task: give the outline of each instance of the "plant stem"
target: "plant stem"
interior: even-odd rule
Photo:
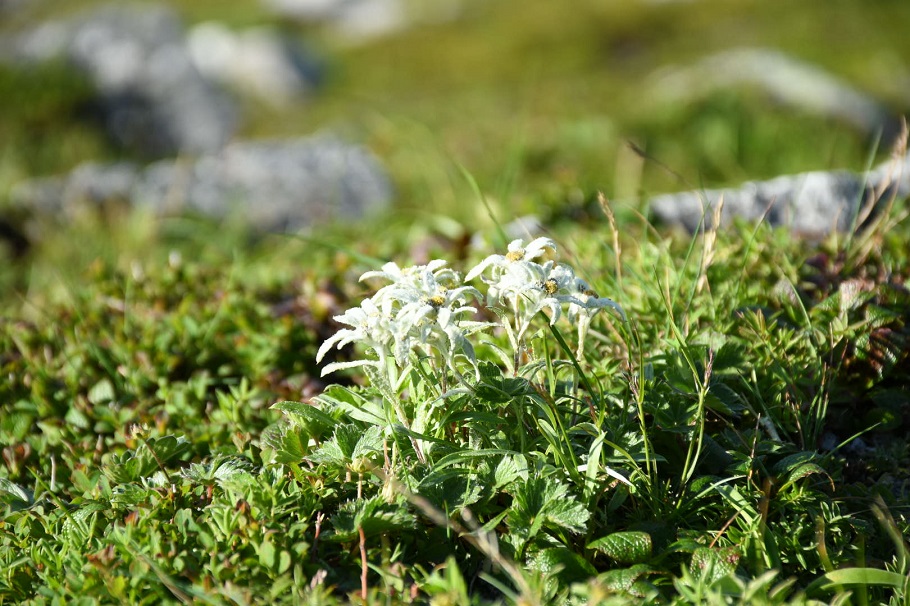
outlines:
[[[366,605],[368,587],[367,582],[368,568],[366,552],[365,537],[364,531],[362,525],[358,528],[360,540],[360,550],[362,570],[361,571],[361,598]]]

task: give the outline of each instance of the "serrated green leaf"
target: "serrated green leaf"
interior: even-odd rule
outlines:
[[[118,456],[108,457],[102,468],[103,473],[112,481],[118,483],[135,482],[160,470],[161,466],[165,465],[186,453],[192,448],[192,444],[185,438],[168,435],[156,438],[149,438],[141,443],[136,449],[127,451]]]
[[[741,556],[739,550],[731,547],[719,548],[699,547],[693,552],[690,564],[691,571],[706,583],[710,584],[733,573],[736,569]]]
[[[628,568],[611,570],[599,575],[598,578],[607,588],[617,591],[630,591],[634,584],[644,576],[659,572],[644,564],[637,564]]]
[[[489,362],[481,362],[479,366],[481,378],[474,388],[476,397],[485,401],[499,404],[508,402],[517,396],[528,395],[535,393],[528,380],[521,377],[505,377],[499,367]]]
[[[494,483],[493,490],[496,491],[507,487],[513,482],[520,479],[527,479],[528,475],[528,466],[527,461],[523,455],[507,455],[502,458],[497,465],[494,474]]]
[[[105,502],[91,501],[87,501],[69,515],[64,522],[62,528],[62,532],[66,538],[76,543],[85,543],[99,531],[99,512],[110,510],[110,504]]]
[[[349,389],[338,386],[332,386],[322,394],[312,399],[329,410],[341,410],[352,419],[372,425],[384,426],[387,422],[382,405],[353,392]]]
[[[428,500],[438,508],[450,515],[478,501],[482,493],[482,487],[474,474],[465,469],[450,468],[439,472],[430,473],[420,484],[417,492]]]
[[[371,426],[364,431],[361,431],[353,450],[352,458],[369,456],[381,450],[383,445],[381,429],[375,426]]]
[[[309,461],[319,464],[330,464],[342,466],[347,466],[364,457],[370,457],[382,448],[381,430],[377,427],[372,426],[365,430],[354,424],[337,425],[331,439],[325,442],[321,446],[306,457]]]
[[[536,477],[516,485],[512,507],[507,518],[507,523],[526,540],[533,538],[542,527],[560,528],[579,533],[584,531],[590,514],[568,491],[566,486],[550,478]]]
[[[527,563],[530,568],[546,575],[552,575],[559,580],[561,584],[566,585],[575,582],[581,582],[597,574],[596,569],[577,554],[565,547],[555,547],[544,549],[534,554]]]
[[[165,436],[148,438],[145,442],[146,447],[153,451],[157,458],[157,462],[163,465],[168,463],[174,459],[190,451],[192,447],[192,443],[182,436],[177,437],[170,435]]]
[[[301,462],[309,451],[308,438],[301,429],[283,423],[270,426],[264,431],[261,438],[262,444],[275,451],[275,459],[277,463],[296,464]]]
[[[587,548],[599,550],[615,561],[624,564],[638,564],[650,559],[652,551],[652,541],[649,534],[639,531],[625,531],[613,533],[587,544]]]
[[[147,505],[150,501],[151,494],[155,490],[146,488],[135,483],[126,483],[120,484],[114,487],[111,499],[112,503],[128,506]]]
[[[413,528],[417,519],[399,503],[389,504],[377,496],[376,498],[352,501],[343,504],[335,515],[330,520],[334,533],[326,537],[326,540],[345,542],[359,539],[359,529],[363,527],[364,533],[368,537],[387,532]]]

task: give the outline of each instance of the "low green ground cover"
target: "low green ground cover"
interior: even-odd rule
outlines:
[[[871,135],[808,113],[776,107],[746,90],[711,94],[685,106],[654,106],[636,84],[658,67],[733,45],[776,46],[833,70],[899,108],[902,58],[904,3],[699,2],[665,5],[589,2],[555,20],[548,0],[467,2],[462,20],[414,30],[358,48],[336,49],[329,83],[309,103],[282,111],[251,106],[243,136],[272,136],[330,127],[370,145],[389,167],[398,188],[396,214],[320,230],[320,238],[250,234],[238,217],[219,224],[196,216],[154,219],[126,208],[36,219],[4,206],[14,182],[68,169],[85,159],[121,158],[93,123],[87,83],[56,65],[29,71],[0,69],[0,201],[5,221],[29,236],[31,248],[0,247],[0,603],[343,603],[362,600],[391,603],[907,603],[910,350],[906,200],[900,199],[863,231],[810,243],[764,225],[741,224],[691,237],[649,224],[643,194],[823,168],[863,168],[886,153]],[[482,295],[453,298],[461,280],[434,274],[425,293],[393,289],[386,315],[407,312],[394,326],[365,323],[346,348],[318,351],[338,331],[359,329],[335,320],[390,284],[389,277],[357,278],[394,260],[401,269],[443,258],[461,277],[495,253],[504,257],[469,282]],[[510,244],[498,227],[529,211],[542,217],[559,257],[590,290],[528,268],[517,308],[536,312],[515,319],[509,299],[487,298]],[[217,3],[233,25],[260,24],[263,12],[247,2]],[[323,367],[373,359],[388,346],[388,365],[352,366],[322,377]],[[190,3],[185,13],[193,22],[216,16],[208,3]],[[587,289],[616,302],[596,312]]]
[[[846,599],[901,602],[907,597],[907,354],[906,225],[893,213],[865,234],[810,244],[762,226],[743,225],[691,239],[666,239],[642,221],[616,233],[608,220],[553,225],[562,259],[595,290],[623,307],[627,321],[609,308],[592,317],[581,357],[576,358],[577,335],[564,316],[551,327],[552,306],[530,317],[519,343],[498,327],[472,334],[474,364],[458,342],[431,339],[386,367],[357,366],[320,380],[315,358],[320,342],[347,326],[330,321],[377,291],[387,279],[355,280],[363,271],[381,269],[375,244],[350,251],[292,237],[212,248],[203,239],[128,264],[99,259],[55,295],[33,301],[3,321],[0,435],[3,445],[0,595],[4,601],[177,601],[261,603],[358,599],[433,603],[653,601]],[[489,253],[505,253],[504,243],[465,252],[461,240],[437,236],[428,252],[463,274]],[[335,364],[374,358],[362,345],[323,354]],[[479,315],[455,319],[499,323],[494,303],[470,298]],[[423,321],[438,322],[441,299],[422,312]],[[428,247],[424,240],[399,266]]]

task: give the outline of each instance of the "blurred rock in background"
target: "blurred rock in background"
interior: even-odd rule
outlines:
[[[260,101],[279,108],[298,102],[321,82],[324,70],[323,62],[297,42],[282,36],[274,29],[261,27],[235,32],[219,22],[210,21],[197,25],[190,30],[187,40],[189,52],[194,64],[204,77],[211,81],[219,83],[255,97]]]
[[[439,22],[451,19],[458,15],[461,7],[460,0],[434,0],[430,2],[409,2],[405,0],[261,0],[266,8],[278,15],[304,23],[318,23],[326,26],[349,44],[358,44],[404,30],[416,23]]]
[[[771,101],[848,124],[867,135],[883,134],[887,144],[899,133],[899,120],[880,102],[841,79],[812,64],[773,49],[753,48],[735,48],[707,56],[688,66],[670,66],[659,69],[651,78],[652,82],[648,96],[663,104],[672,105],[689,102],[721,89],[749,88],[767,96]]]
[[[787,227],[797,235],[815,238],[820,238],[834,231],[846,232],[860,225],[890,200],[910,196],[910,155],[902,159],[887,161],[868,173],[861,174],[844,171],[816,171],[794,175],[786,175],[765,181],[747,182],[737,187],[659,195],[649,199],[649,207],[654,216],[664,224],[682,227],[693,233],[704,227],[709,229],[717,226],[713,225],[713,211],[722,199],[723,205],[720,221],[722,226],[737,218],[753,221],[764,221],[773,227]]]
[[[346,144],[329,135],[295,139],[232,143],[218,153],[203,155],[196,159],[159,161],[144,168],[128,162],[109,164],[86,163],[65,176],[31,180],[16,186],[12,193],[13,205],[45,215],[63,218],[83,207],[125,202],[152,209],[153,214],[161,215],[189,210],[215,217],[224,217],[232,213],[242,215],[252,227],[265,231],[294,231],[326,221],[355,219],[387,208],[392,198],[392,188],[384,171],[372,154],[362,147]]]
[[[62,60],[85,72],[98,90],[104,123],[110,135],[126,149],[146,157],[158,157],[178,153],[199,153],[216,151],[234,135],[239,112],[230,97],[206,81],[195,67],[185,43],[182,22],[172,10],[160,4],[116,4],[103,5],[70,19],[49,22],[19,35],[14,43],[12,53],[14,60],[22,64]]]
[[[237,33],[214,21],[196,26],[187,34],[177,14],[161,4],[107,4],[69,19],[48,22],[5,41],[4,59],[20,66],[61,60],[85,72],[97,91],[104,124],[110,136],[137,160],[108,163],[88,160],[67,174],[27,180],[12,187],[9,197],[15,212],[64,220],[84,207],[95,208],[114,203],[148,207],[157,215],[185,210],[220,218],[232,213],[245,217],[253,228],[266,231],[294,231],[323,221],[356,219],[388,206],[393,190],[385,170],[369,151],[327,135],[266,141],[238,141],[234,133],[242,116],[232,92],[249,94],[278,108],[302,102],[321,80],[323,64],[300,45],[271,29],[257,28]],[[146,167],[141,161],[159,159]]]

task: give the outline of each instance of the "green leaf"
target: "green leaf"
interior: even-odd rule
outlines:
[[[557,482],[551,478],[536,477],[516,486],[512,507],[507,518],[508,525],[526,541],[532,539],[543,527],[560,528],[579,533],[585,530],[590,513],[569,494],[567,486]]]
[[[261,565],[269,569],[275,569],[277,562],[277,552],[273,543],[267,539],[260,543],[257,550],[258,551],[259,561]]]
[[[456,512],[478,501],[482,493],[482,487],[474,474],[465,469],[452,468],[439,472],[434,472],[428,475],[420,484],[417,492],[426,498],[438,508],[449,514]]]
[[[352,541],[359,538],[359,529],[363,528],[365,535],[369,537],[387,532],[406,529],[413,529],[417,519],[399,503],[387,504],[380,496],[371,499],[363,500],[349,501],[343,504],[330,520],[335,533],[327,536],[326,540],[342,542]]]
[[[789,472],[785,481],[779,490],[782,490],[788,487],[797,481],[810,475],[816,474],[823,475],[829,478],[833,485],[833,481],[824,469],[813,463],[808,463],[799,466]]]
[[[705,403],[708,408],[716,412],[729,416],[742,412],[746,409],[742,396],[725,384],[718,382],[712,382]]]
[[[807,595],[822,591],[838,590],[838,586],[847,585],[881,586],[902,589],[907,580],[905,576],[895,572],[872,568],[845,568],[826,573],[811,583],[806,589]]]
[[[313,401],[320,404],[330,411],[337,409],[343,411],[353,419],[374,425],[386,425],[386,420],[382,406],[345,387],[332,385],[320,395],[313,398]]]
[[[129,507],[140,505],[148,505],[157,495],[154,490],[150,488],[146,488],[135,483],[127,483],[114,486],[111,501],[112,504],[117,504]]]
[[[589,543],[586,548],[599,550],[615,561],[624,564],[634,564],[643,562],[651,558],[652,550],[652,541],[649,534],[639,531],[625,531],[613,533]]]
[[[772,471],[776,474],[780,475],[790,471],[805,463],[817,460],[819,456],[816,452],[810,451],[802,451],[784,457],[774,464]]]
[[[657,573],[659,572],[644,564],[637,564],[628,568],[622,569],[611,570],[601,574],[597,577],[606,587],[615,591],[621,591],[628,592],[638,580],[639,581],[643,576]]]
[[[712,583],[733,573],[737,566],[741,555],[738,549],[730,547],[721,548],[698,547],[693,553],[691,560],[690,567],[694,574],[708,584]]]
[[[85,413],[74,406],[68,407],[68,409],[64,417],[66,423],[80,430],[86,430],[91,426],[89,419]]]
[[[111,402],[115,397],[115,390],[113,384],[109,379],[105,378],[94,385],[89,391],[87,397],[90,403],[97,405]]]
[[[263,445],[275,451],[275,462],[286,464],[299,464],[310,450],[308,437],[302,429],[284,423],[280,423],[268,427],[262,432],[261,441]]]
[[[0,422],[0,430],[15,441],[22,441],[32,428],[35,419],[34,415],[27,412],[19,411],[13,411],[4,415]]]
[[[484,449],[468,450],[467,449],[451,453],[443,457],[436,461],[433,467],[438,470],[445,467],[474,459],[480,459],[491,458],[502,455],[509,456],[519,455],[515,451],[499,449]]]
[[[160,470],[170,462],[191,450],[192,444],[183,437],[168,436],[147,438],[134,450],[129,450],[119,455],[108,456],[102,468],[103,473],[112,481],[118,483],[135,482]]]
[[[338,423],[335,419],[313,405],[294,401],[283,401],[275,404],[270,408],[280,411],[295,426],[304,429],[309,437],[320,440]]]
[[[533,395],[535,391],[528,380],[520,377],[504,377],[499,367],[489,362],[480,362],[479,369],[481,378],[475,387],[475,394],[478,398],[491,403],[506,403],[519,396],[526,395]]]
[[[8,504],[17,509],[23,506],[30,506],[33,502],[33,496],[30,492],[7,479],[0,477],[0,503]]]
[[[532,569],[548,575],[554,575],[563,584],[567,585],[574,582],[581,582],[597,574],[596,569],[576,553],[565,547],[555,547],[544,549],[536,553],[529,559],[528,566]]]
[[[507,487],[515,481],[521,479],[527,479],[528,475],[528,467],[527,460],[521,455],[508,455],[503,457],[497,465],[494,474],[494,483],[493,490],[496,491]]]
[[[145,446],[156,454],[157,461],[165,465],[174,459],[190,451],[192,447],[192,443],[182,436],[178,437],[168,435],[166,436],[148,438],[145,442]]]
[[[319,448],[306,457],[309,461],[319,464],[330,464],[340,466],[349,466],[356,463],[359,467],[362,463],[362,459],[371,457],[382,448],[381,429],[373,425],[366,430],[354,424],[337,425],[333,437]],[[362,472],[361,468],[353,471]]]

